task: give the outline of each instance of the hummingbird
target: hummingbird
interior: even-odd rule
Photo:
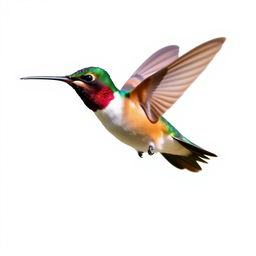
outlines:
[[[220,37],[206,42],[196,47],[180,57],[178,55],[179,51],[179,47],[175,45],[170,45],[159,50],[149,57],[132,75],[126,82],[120,90],[115,85],[110,76],[104,69],[97,67],[89,67],[81,69],[70,75],[62,76],[34,76],[24,77],[20,79],[37,79],[56,80],[64,82],[71,86],[80,97],[86,106],[93,111],[106,129],[122,142],[134,148],[141,158],[146,151],[149,155],[159,152],[170,163],[174,166],[180,169],[186,169],[193,172],[199,172],[201,168],[198,162],[208,163],[209,157],[216,157],[217,155],[200,147],[192,142],[184,136],[169,122],[162,116],[177,100],[206,67],[220,49],[226,38]]]

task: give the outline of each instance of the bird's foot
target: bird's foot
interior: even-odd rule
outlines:
[[[153,155],[154,153],[154,147],[151,145],[149,145],[148,149],[148,153],[149,155]]]
[[[138,154],[140,158],[143,158],[143,152],[141,151],[137,151]]]

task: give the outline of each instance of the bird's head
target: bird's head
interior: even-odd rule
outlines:
[[[63,76],[33,76],[21,78],[22,79],[35,79],[56,80],[65,82],[68,84],[74,89],[86,105],[89,108],[94,111],[101,110],[105,108],[114,97],[114,92],[118,91],[111,79],[109,75],[104,69],[97,67],[89,67],[77,71],[71,75]]]

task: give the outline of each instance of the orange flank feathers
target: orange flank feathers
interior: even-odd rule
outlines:
[[[163,136],[166,130],[166,127],[163,122],[159,119],[156,123],[152,123],[146,116],[144,111],[141,107],[137,95],[131,95],[131,97],[127,98],[124,99],[124,111],[123,120],[126,126],[133,130],[137,133],[147,137],[150,140],[155,143]]]

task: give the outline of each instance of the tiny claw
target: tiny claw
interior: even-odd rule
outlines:
[[[141,151],[137,151],[138,154],[140,158],[143,158],[143,152]]]
[[[149,145],[148,152],[149,155],[153,155],[154,153],[154,147],[151,145]]]

